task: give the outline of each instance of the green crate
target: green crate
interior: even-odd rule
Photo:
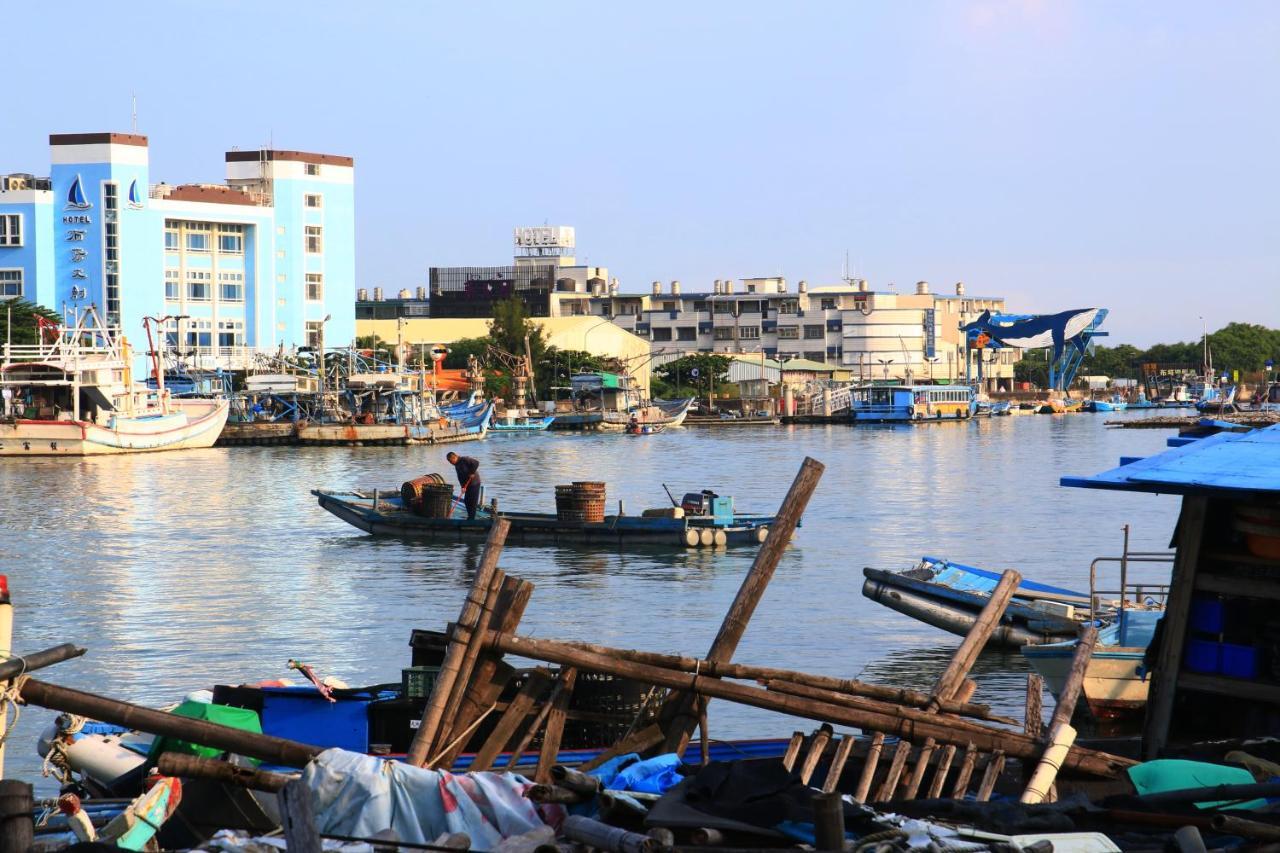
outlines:
[[[404,698],[427,698],[433,689],[441,668],[428,666],[416,666],[402,669],[402,693]]]

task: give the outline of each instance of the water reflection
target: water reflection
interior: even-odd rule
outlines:
[[[16,647],[33,650],[73,639],[90,647],[88,657],[60,666],[52,680],[146,703],[162,703],[208,683],[287,675],[286,660],[297,657],[355,684],[397,681],[412,627],[439,629],[456,616],[479,559],[481,542],[440,545],[368,538],[317,508],[310,488],[388,488],[429,471],[447,473],[443,448],[306,448],[264,447],[83,460],[30,460],[0,464],[0,564],[9,575],[17,608]],[[687,428],[640,439],[609,435],[493,436],[464,450],[480,459],[487,489],[506,509],[552,510],[554,484],[586,479],[606,480],[611,507],[621,499],[629,513],[669,505],[663,482],[677,495],[707,487],[733,496],[744,511],[773,511],[806,454],[827,464],[824,480],[738,651],[740,660],[928,689],[957,639],[861,598],[861,567],[905,568],[927,553],[985,567],[1015,567],[1029,578],[1070,587],[1085,586],[1091,557],[1118,551],[1120,524],[1133,523],[1135,550],[1157,550],[1169,542],[1177,500],[1058,488],[1058,477],[1111,468],[1121,455],[1147,455],[1163,448],[1167,432],[1104,430],[1101,417],[1081,415],[881,429],[826,426],[716,432]],[[501,566],[537,585],[520,630],[532,634],[683,653],[705,653],[755,553],[748,549],[635,552],[522,547],[509,549]],[[997,654],[978,661],[979,700],[1020,717],[1026,669],[1019,656]],[[711,722],[717,738],[785,731],[792,724],[765,713],[716,702]],[[32,778],[40,765],[30,746],[50,715],[28,708],[8,752],[11,773]]]

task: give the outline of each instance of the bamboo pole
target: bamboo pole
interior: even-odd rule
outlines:
[[[944,748],[937,765],[927,796],[932,799],[940,796],[958,748],[953,744],[948,744]]]
[[[466,652],[465,639],[469,639],[469,633],[462,638],[455,638],[447,647],[443,664],[406,758],[407,763],[421,767],[426,762],[437,739],[441,724],[445,717],[448,701],[461,669]],[[508,520],[500,517],[493,520],[475,578],[457,620],[458,629],[468,632],[477,629],[481,612],[510,525]]]
[[[641,753],[656,746],[663,741],[664,736],[660,726],[655,723],[622,739],[609,748],[600,753],[597,757],[580,765],[577,769],[582,772],[587,772],[600,766],[618,756],[634,752]]]
[[[1097,642],[1097,629],[1093,626],[1086,626],[1082,631],[1074,653],[1070,671],[1058,698],[1049,726],[1050,731],[1062,725],[1069,725],[1082,690],[1083,683],[1092,654]]]
[[[545,692],[552,679],[549,670],[538,668],[530,672],[525,682],[494,729],[476,754],[469,769],[473,771],[488,770],[525,719],[533,705]]]
[[[756,557],[727,613],[706,657],[709,661],[724,662],[731,659],[763,594],[791,540],[805,508],[821,478],[825,465],[806,456],[770,528],[770,534],[757,553]],[[669,696],[661,718],[668,720],[663,751],[683,754],[696,723],[691,696],[681,691]]]
[[[763,683],[767,691],[811,699],[856,709],[899,715],[905,719],[926,722],[938,721],[939,717],[921,709],[903,707],[860,697],[846,695],[835,692],[782,681],[768,680]],[[944,717],[948,725],[971,731],[986,732],[996,731],[995,729],[967,720]]]
[[[567,644],[593,653],[664,668],[710,676],[760,681],[774,679],[832,691],[875,699],[900,705],[924,707],[930,704],[931,696],[922,692],[873,684],[857,680],[799,672],[792,670],[727,662],[715,662],[694,657],[624,649],[577,641],[566,641]],[[1016,726],[1018,721],[992,713],[988,705],[967,702],[939,701],[940,711]]]
[[[1021,575],[1015,570],[1010,569],[1005,571],[973,625],[954,654],[946,669],[939,677],[931,693],[937,699],[932,704],[938,708],[937,700],[951,699],[964,681],[977,658],[1001,620],[1009,602],[1021,581]]]
[[[78,715],[155,735],[173,737],[197,744],[288,767],[304,767],[321,752],[321,748],[281,738],[246,731],[202,720],[188,718],[28,678],[19,688],[21,698],[25,703]]]
[[[883,802],[893,799],[895,791],[897,787],[907,759],[911,750],[911,744],[906,741],[900,740],[891,762],[889,770],[879,789],[875,799],[878,802]]]
[[[842,795],[836,793],[819,793],[812,798],[815,828],[815,846],[817,851],[844,851],[845,835],[845,827]]]
[[[1020,758],[1038,757],[1041,745],[1019,732],[962,728],[951,718],[925,722],[908,719],[897,713],[869,711],[777,693],[754,687],[596,655],[557,641],[519,636],[498,635],[493,638],[491,646],[504,652],[549,662],[575,666],[582,670],[608,673],[682,691],[690,691],[803,718],[891,734],[910,741],[932,736],[942,743],[964,744],[972,742],[984,750],[1003,748],[1012,756]],[[1110,778],[1135,762],[1127,758],[1074,746],[1064,766],[1070,770]]]
[[[549,715],[558,691],[558,684],[553,689],[552,694],[540,706],[537,714],[525,728],[516,746],[511,749],[506,766],[508,770],[514,769],[518,764],[540,729],[542,729]]]
[[[824,753],[833,733],[831,726],[824,724],[814,735],[811,739],[808,752],[801,766],[800,781],[807,785]]]
[[[710,763],[710,743],[708,713],[708,701],[706,697],[699,695],[697,700],[700,763],[704,767]]]
[[[967,791],[978,756],[978,751],[974,743],[970,743],[966,746],[962,759],[961,766],[951,792],[951,799],[963,799]]]
[[[873,736],[859,781],[853,799],[861,804],[866,802],[873,782],[876,769],[883,747],[885,736],[883,732],[875,732]]]
[[[160,775],[190,778],[209,779],[250,789],[274,793],[279,792],[292,778],[287,775],[233,764],[229,762],[180,753],[166,752],[160,755],[157,764]]]
[[[1005,763],[1005,754],[1003,750],[994,750],[986,768],[976,796],[977,801],[984,802],[989,800],[999,776],[1003,770]]]
[[[854,736],[846,734],[840,741],[828,770],[827,776],[822,788],[823,792],[828,793],[836,791],[840,779],[855,742]]]
[[[793,768],[801,750],[805,736],[803,731],[794,731],[787,748],[782,758],[782,764],[785,769],[789,771]]]
[[[476,663],[468,689],[464,693],[460,708],[454,719],[453,732],[461,732],[473,728],[483,716],[488,714],[498,700],[514,672],[514,668],[503,662],[501,653],[491,649],[486,645]],[[512,632],[517,628],[534,589],[534,583],[509,576],[504,581],[491,622],[496,630]],[[459,739],[455,734],[447,748],[437,749],[437,755],[431,762],[432,767],[450,767],[467,745],[467,739]]]
[[[1025,708],[1024,732],[1029,736],[1037,739],[1041,737],[1043,725],[1043,679],[1038,673],[1028,673],[1027,678]]]
[[[560,673],[556,693],[548,704],[550,711],[534,777],[537,782],[544,783],[549,780],[560,749],[567,711],[577,679],[577,669],[572,667],[564,667]]]
[[[461,707],[462,698],[468,689],[475,665],[483,646],[484,633],[489,629],[491,617],[506,577],[504,570],[494,569],[474,629],[457,638],[464,648],[457,674],[452,685],[431,751],[439,751],[442,745],[450,741],[457,715]]]

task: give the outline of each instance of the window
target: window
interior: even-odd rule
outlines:
[[[809,360],[825,363],[826,355],[824,351],[804,351],[804,357]]]
[[[118,210],[118,186],[114,183],[105,183],[103,186],[103,206],[105,211],[114,211]]]
[[[777,337],[781,340],[795,340],[799,338],[799,327],[795,326],[779,326],[777,330]]]
[[[323,251],[322,230],[322,226],[305,226],[305,242],[306,252],[311,253],[320,253]]]
[[[225,320],[218,323],[218,346],[226,348],[233,347],[239,347],[244,345],[244,320]]]
[[[739,330],[739,338],[746,340],[758,340],[760,337],[760,326],[742,326]]]
[[[728,314],[732,313],[734,307],[732,303],[723,301],[718,301],[714,303],[713,312],[719,314]]]
[[[669,327],[654,327],[652,330],[652,340],[657,341],[672,341],[672,329]]]
[[[114,222],[105,223],[106,257],[107,261],[119,261],[119,248],[118,225]]]
[[[210,320],[187,320],[187,346],[208,348],[212,346],[212,324]]]
[[[223,225],[219,231],[219,252],[226,254],[243,254],[243,230],[241,225]]]
[[[306,346],[313,348],[319,348],[321,341],[321,335],[322,323],[317,321],[309,321],[305,323]]]
[[[189,225],[186,236],[186,249],[190,252],[208,252],[210,248],[209,234],[207,228],[199,228]]]
[[[677,327],[677,339],[683,341],[695,341],[697,338],[697,330],[695,326]]]
[[[170,228],[166,227],[164,234],[164,248],[169,251],[178,251],[180,247],[179,236],[179,231],[175,228]]]
[[[193,270],[188,270],[186,275],[187,283],[187,299],[195,301],[209,301],[211,297],[211,275],[209,271]]]
[[[180,270],[176,269],[167,269],[164,271],[165,293],[165,300],[175,302],[180,300]]]
[[[798,312],[798,300],[783,300],[778,305],[778,313],[783,314],[794,314]]]
[[[240,272],[219,272],[218,276],[219,282],[219,297],[221,301],[232,302],[244,302],[244,274]]]
[[[761,303],[758,301],[743,301],[739,303],[740,313],[761,313]]]
[[[318,273],[307,273],[305,277],[306,292],[305,299],[312,301],[323,301],[323,275]]]
[[[23,270],[19,269],[10,269],[8,270],[0,270],[0,296],[12,296],[23,297]]]
[[[821,298],[821,310],[833,310],[837,309],[837,299],[831,297]]]
[[[662,307],[661,310],[669,312],[677,310],[677,303],[674,301],[664,301],[661,303]]]
[[[315,163],[307,163],[305,166],[305,174],[309,176],[320,176],[320,165]]]
[[[309,208],[322,208],[323,204],[323,197],[319,194],[304,194],[304,200],[305,206]]]
[[[695,300],[693,304],[693,310],[696,312],[703,312],[708,310],[708,303],[704,300]]]
[[[0,247],[14,247],[23,245],[21,228],[22,218],[20,214],[0,215]]]
[[[804,325],[804,339],[822,339],[825,335],[825,327],[821,325]]]
[[[730,326],[722,326],[714,328],[714,340],[719,341],[726,341],[733,340],[733,328]]]

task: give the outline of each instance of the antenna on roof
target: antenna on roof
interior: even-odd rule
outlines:
[[[137,102],[136,93],[131,92],[131,115],[132,131],[135,135],[137,131]]]

